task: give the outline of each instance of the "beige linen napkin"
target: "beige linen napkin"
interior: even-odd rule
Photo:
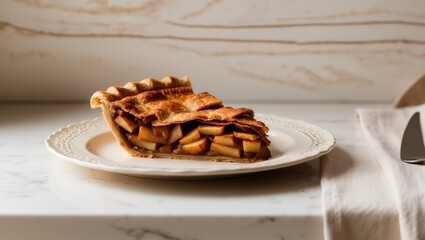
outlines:
[[[395,207],[395,202],[391,196],[384,176],[377,161],[360,154],[351,156],[341,148],[337,147],[329,155],[322,158],[321,169],[321,182],[324,210],[324,238],[330,240],[348,240],[375,239],[400,240],[398,217]]]
[[[398,108],[410,106],[420,105],[424,103],[425,103],[425,74],[421,74],[417,79],[417,80],[412,82],[396,99],[394,103],[394,106]]]
[[[408,121],[415,111],[420,111],[423,119],[425,116],[425,104],[420,106],[387,111],[379,111],[367,109],[363,109],[358,111],[360,123],[369,142],[375,153],[375,159],[381,168],[387,180],[382,184],[388,184],[391,188],[391,193],[396,202],[396,207],[398,212],[400,228],[400,232],[402,239],[425,239],[425,164],[417,165],[409,164],[405,163],[400,160],[400,149],[402,136]],[[425,122],[421,121],[424,126]]]
[[[361,109],[357,111],[358,123],[367,140],[364,148],[365,153],[358,156],[349,156],[334,151],[328,156],[322,159],[322,174],[321,181],[325,211],[324,226],[326,239],[425,239],[425,164],[415,165],[405,163],[400,160],[400,149],[402,136],[408,121],[415,111],[421,111],[422,125],[425,129],[425,104],[413,107],[406,107],[399,109],[378,110],[374,109]],[[409,88],[408,95],[413,93],[417,95],[405,96],[398,99],[412,99],[396,106],[416,105],[420,99],[425,99],[425,91]],[[416,83],[411,86],[425,86],[423,78],[421,83]]]

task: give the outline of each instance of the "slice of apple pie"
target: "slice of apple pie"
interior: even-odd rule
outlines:
[[[270,143],[266,133],[268,129],[265,124],[254,119],[254,112],[246,108],[240,108],[224,107],[221,100],[205,92],[197,94],[193,92],[190,81],[187,77],[181,78],[167,77],[162,80],[146,79],[139,82],[130,82],[121,87],[115,86],[109,88],[105,91],[96,91],[91,98],[91,108],[102,107],[103,115],[118,142],[129,154],[139,157],[162,158],[238,162],[254,162],[269,159],[271,155],[268,147]]]

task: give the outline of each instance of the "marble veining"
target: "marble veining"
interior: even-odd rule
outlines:
[[[310,81],[303,81],[303,79],[294,74],[288,74],[284,75],[287,69],[281,70],[283,77],[278,77],[270,76],[267,71],[262,71],[262,73],[256,73],[245,66],[241,68],[240,66],[235,67],[231,66],[226,67],[228,71],[234,74],[266,83],[271,82],[280,85],[292,86],[304,89],[310,91],[315,91],[326,86],[330,86],[343,85],[348,83],[363,86],[368,86],[373,85],[373,81],[362,77],[351,74],[343,70],[337,69],[328,65],[321,67],[333,76],[331,78],[322,76],[319,73],[301,66],[297,66],[290,72],[298,72],[309,77]],[[264,69],[270,70],[271,66],[267,65]],[[262,65],[257,64],[256,68],[262,68]]]
[[[14,84],[31,85],[35,90],[19,96],[19,100],[54,101],[59,98],[65,101],[84,101],[97,89],[147,77],[161,78],[166,75],[190,76],[198,88],[220,93],[225,100],[274,101],[279,100],[294,101],[387,101],[395,98],[399,91],[422,72],[425,59],[425,43],[423,2],[413,1],[409,4],[402,3],[398,0],[376,3],[364,0],[354,2],[331,0],[325,3],[313,2],[268,1],[264,4],[254,0],[242,1],[203,0],[189,3],[183,0],[169,2],[161,1],[95,1],[81,0],[69,2],[45,0],[5,0],[0,3],[0,9],[8,9],[0,13],[0,78],[14,80],[6,81],[0,91],[0,100],[15,100],[19,94]],[[46,94],[42,89],[54,87],[49,84],[52,80],[65,87],[67,91],[50,91]],[[231,89],[244,86],[244,90],[236,95]],[[228,85],[227,89],[219,88],[224,84]],[[385,87],[388,91],[379,91]]]
[[[410,21],[390,20],[377,20],[373,21],[364,21],[342,22],[310,22],[298,23],[276,24],[270,24],[248,25],[215,25],[195,24],[179,23],[170,21],[166,23],[168,24],[181,27],[192,28],[220,28],[229,29],[252,28],[283,28],[300,27],[323,26],[351,26],[374,25],[405,25],[410,26],[425,27],[425,22]]]
[[[380,39],[368,40],[332,40],[312,41],[308,41],[284,39],[251,38],[249,39],[229,38],[217,37],[193,37],[173,35],[151,35],[131,33],[83,33],[61,32],[43,30],[39,30],[13,24],[9,22],[0,22],[0,30],[8,29],[9,28],[15,30],[16,32],[31,36],[47,36],[69,38],[115,38],[144,39],[169,40],[203,42],[215,42],[247,44],[251,44],[255,43],[262,44],[269,44],[292,45],[300,46],[323,45],[367,45],[390,44],[422,45],[425,45],[425,40],[421,40],[404,38]]]
[[[37,105],[15,104],[2,104],[0,111],[10,113],[0,117],[0,174],[0,231],[6,239],[27,239],[29,232],[15,230],[23,226],[30,226],[38,232],[31,232],[31,237],[38,239],[72,239],[73,234],[64,229],[63,225],[78,227],[85,230],[80,232],[82,238],[97,236],[105,240],[114,239],[171,239],[182,240],[197,239],[202,240],[225,239],[322,239],[322,213],[321,192],[319,180],[319,160],[275,171],[228,179],[204,181],[162,181],[137,178],[82,168],[62,161],[45,150],[44,139],[53,131],[68,124],[94,118],[98,114],[89,110],[85,104],[44,104]],[[333,132],[339,142],[336,149],[331,153],[340,158],[364,157],[367,147],[362,135],[356,130],[354,109],[361,106],[351,104],[249,104],[256,112],[273,114],[298,119],[317,124]]]
[[[126,236],[131,239],[138,240],[149,239],[153,238],[158,237],[165,240],[198,240],[198,238],[185,237],[181,237],[175,236],[167,232],[162,231],[158,229],[153,229],[141,227],[134,228],[130,228],[116,225],[112,225],[112,228],[118,231],[125,233]]]

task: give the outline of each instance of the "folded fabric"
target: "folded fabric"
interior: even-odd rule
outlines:
[[[421,75],[412,82],[410,84],[395,100],[393,105],[397,108],[399,108],[411,106],[420,105],[425,103],[425,93],[424,95],[425,87],[425,75],[423,72]]]
[[[379,110],[373,109],[358,109],[358,119],[367,141],[365,152],[372,151],[370,156],[354,156],[350,163],[336,152],[330,155],[322,161],[322,185],[325,210],[325,239],[425,239],[425,165],[412,165],[400,161],[400,149],[402,135],[409,119],[414,112],[418,111],[422,112],[423,126],[425,126],[425,105],[400,109]],[[337,173],[343,169],[344,173]]]
[[[425,105],[421,105],[416,107],[412,107],[395,110],[384,111],[368,110],[364,109],[358,111],[360,123],[369,142],[375,153],[375,158],[382,170],[386,178],[386,182],[391,188],[391,192],[396,202],[399,217],[400,227],[400,232],[402,239],[425,239],[425,164],[417,165],[409,164],[405,163],[400,160],[400,154],[401,140],[407,123],[412,115],[417,111],[421,112],[422,120],[425,118]],[[425,126],[425,121],[422,121],[422,125]]]
[[[322,158],[321,165],[321,183],[324,211],[324,238],[330,240],[338,240],[342,239],[346,240],[373,239],[400,240],[398,216],[394,201],[390,194],[389,186],[386,183],[385,177],[377,161],[372,158],[372,154],[365,141],[358,141],[356,146],[347,146],[343,144],[339,144],[330,154]],[[348,150],[352,147],[365,150],[352,152]]]

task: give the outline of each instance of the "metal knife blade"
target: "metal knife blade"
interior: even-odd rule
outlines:
[[[420,113],[416,112],[411,118],[408,123],[402,138],[400,156],[402,161],[410,163],[417,163],[425,161],[425,149],[420,120]]]

